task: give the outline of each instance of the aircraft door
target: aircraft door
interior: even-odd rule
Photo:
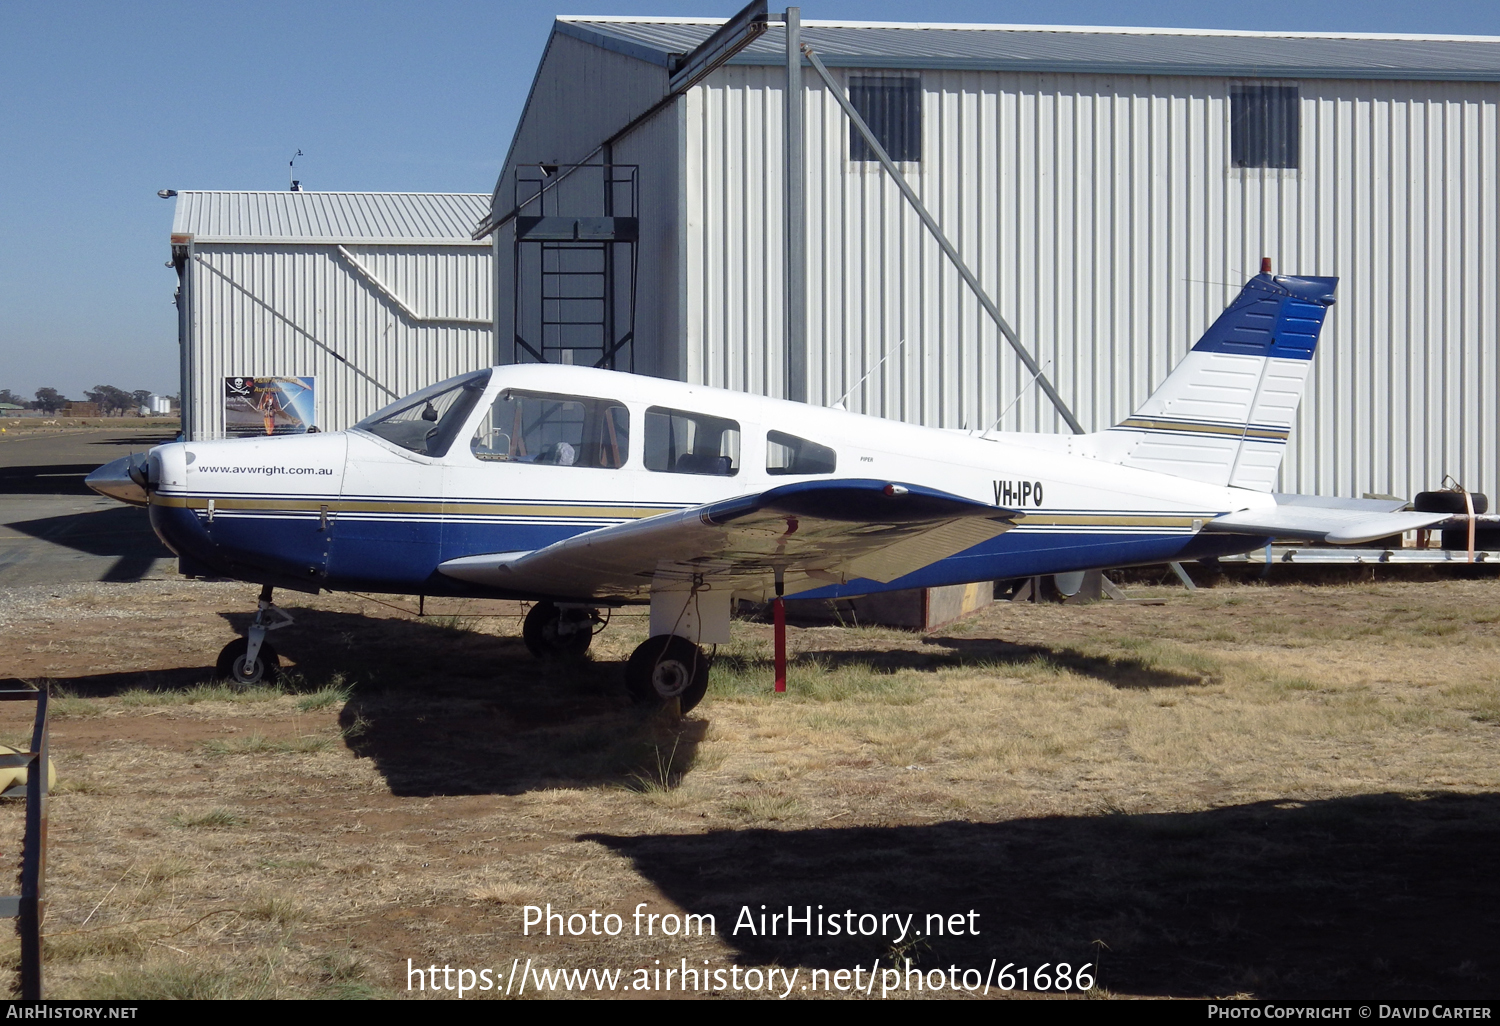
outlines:
[[[609,398],[505,389],[494,400],[469,441],[466,452],[455,446],[445,476],[443,558],[539,549],[571,536],[634,518],[634,473],[630,470],[632,429],[630,414],[624,403]]]

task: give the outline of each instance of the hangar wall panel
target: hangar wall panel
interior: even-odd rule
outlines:
[[[350,242],[343,248],[419,316],[414,319],[388,298],[340,253],[337,245],[195,243],[189,261],[190,276],[184,296],[187,341],[184,379],[187,438],[198,439],[223,436],[223,378],[238,375],[315,375],[319,425],[324,430],[343,429],[397,397],[453,375],[491,365],[493,354],[492,254],[489,247],[468,245],[386,246]],[[430,323],[438,318],[455,318],[479,323]]]
[[[1269,254],[1278,272],[1340,276],[1339,302],[1328,322],[1282,472],[1283,490],[1345,495],[1413,493],[1452,475],[1474,489],[1494,491],[1500,479],[1496,305],[1500,291],[1496,188],[1498,85],[1493,83],[1303,80],[1300,170],[1232,168],[1229,155],[1228,79],[967,71],[894,72],[922,79],[923,159],[904,165],[908,178],[1088,429],[1104,428],[1124,418],[1147,396]],[[849,390],[849,409],[945,428],[1065,430],[878,164],[848,161],[848,123],[810,69],[806,79],[810,385],[812,401],[832,402]],[[774,395],[781,391],[782,70],[729,64],[689,92],[685,102],[682,206],[683,376],[689,380]],[[669,154],[649,174],[671,174]],[[835,68],[835,78],[872,73]]]

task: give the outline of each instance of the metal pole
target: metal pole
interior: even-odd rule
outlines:
[[[601,354],[598,362],[595,366],[613,370],[612,354],[616,339],[615,254],[617,244],[612,240],[602,244],[604,311],[604,322],[601,329]],[[608,144],[601,153],[603,189],[604,193],[604,215],[612,219],[615,213],[614,204],[614,187],[613,144]]]
[[[786,208],[785,231],[785,357],[786,365],[785,398],[805,403],[808,399],[807,368],[806,214],[805,210],[804,101],[800,31],[800,8],[790,6],[785,13],[786,47],[786,167],[785,196]]]
[[[887,152],[849,101],[811,47],[803,47],[802,51],[869,146],[971,290],[1028,371],[1032,374],[1059,414],[1076,435],[1086,432],[1031,355],[1024,347],[951,242],[947,238],[890,158]]]

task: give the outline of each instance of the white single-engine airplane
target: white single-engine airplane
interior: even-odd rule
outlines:
[[[162,445],[98,469],[87,482],[105,496],[149,505],[151,523],[187,575],[234,578],[263,585],[255,623],[218,660],[220,675],[247,684],[266,678],[280,663],[265,634],[291,621],[271,600],[274,587],[533,600],[523,637],[537,656],[583,654],[609,606],[650,602],[651,635],[627,663],[627,687],[639,701],[678,699],[684,712],[705,694],[709,663],[700,645],[727,642],[732,599],[831,597],[1218,556],[1254,550],[1283,535],[1352,544],[1436,523],[1448,514],[1398,512],[1404,503],[1271,493],[1336,279],[1262,274],[1254,277],[1150,398],[1126,421],[1102,432],[1071,436],[930,429],[831,409],[611,371],[552,365],[505,366],[462,375],[414,393],[342,432]]]

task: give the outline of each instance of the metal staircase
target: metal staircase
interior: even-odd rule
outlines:
[[[514,361],[571,364],[633,372],[639,219],[638,165],[527,165],[518,167],[515,179],[514,316]]]

